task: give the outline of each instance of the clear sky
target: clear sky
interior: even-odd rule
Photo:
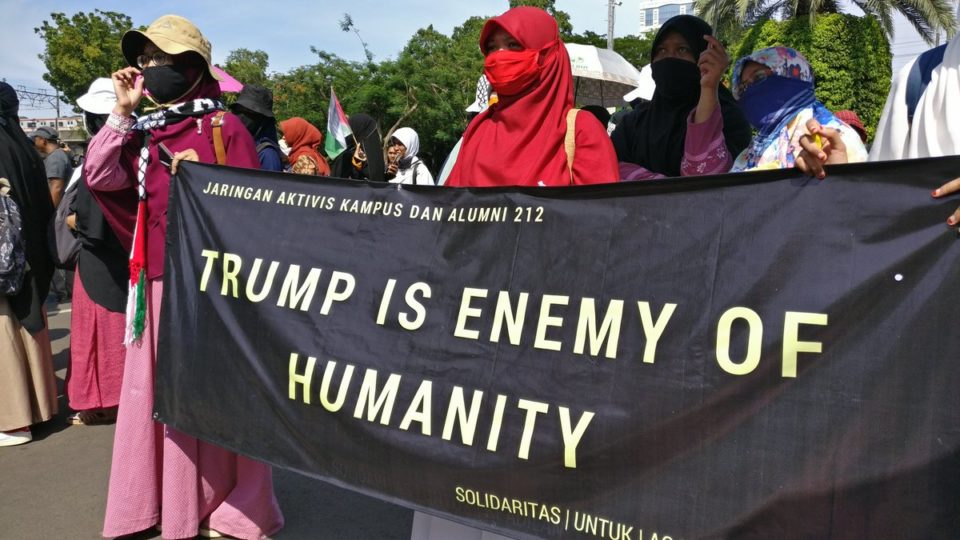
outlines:
[[[314,63],[316,57],[309,50],[311,45],[348,59],[362,60],[363,54],[357,35],[340,31],[338,22],[347,11],[377,60],[395,57],[416,30],[429,25],[446,34],[470,16],[486,16],[498,14],[507,8],[508,0],[408,0],[398,4],[369,0],[353,0],[349,2],[332,2],[328,0],[287,0],[283,2],[240,0],[194,0],[187,2],[156,2],[103,0],[93,1],[33,0],[0,0],[0,11],[5,19],[0,37],[0,77],[15,85],[24,85],[30,88],[50,88],[42,79],[45,68],[37,56],[43,51],[43,42],[33,30],[55,10],[69,14],[96,9],[121,12],[131,16],[135,25],[145,25],[163,14],[174,13],[190,18],[212,42],[214,63],[222,63],[229,52],[235,48],[262,49],[270,55],[270,70],[283,72],[297,66]],[[575,32],[592,31],[605,35],[607,26],[607,0],[557,0],[556,7],[569,13]],[[894,70],[927,47],[906,21],[899,17],[894,42]],[[639,24],[639,0],[623,0],[616,12],[615,36],[636,34]],[[42,111],[23,111],[27,115],[40,116]]]

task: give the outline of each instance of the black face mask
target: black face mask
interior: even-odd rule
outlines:
[[[84,111],[84,124],[86,129],[91,136],[96,135],[106,123],[108,115],[101,115]]]
[[[196,81],[190,80],[187,71],[187,66],[165,65],[167,66],[153,66],[143,69],[144,86],[150,93],[154,100],[161,104],[167,104],[179,99],[187,93]]]
[[[244,111],[236,111],[234,114],[238,117],[244,126],[251,135],[256,136],[260,130],[263,123],[263,117],[257,114]]]
[[[701,74],[698,67],[695,63],[677,58],[664,58],[652,63],[652,77],[656,85],[657,92],[671,100],[687,100],[699,96]]]

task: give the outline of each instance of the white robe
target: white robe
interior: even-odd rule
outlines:
[[[908,76],[915,62],[915,58],[902,68],[894,80],[879,124],[869,158],[873,161],[942,156],[960,154],[960,81],[960,34],[947,45],[942,62],[932,72],[930,81],[917,104],[912,123],[907,120],[906,92]]]

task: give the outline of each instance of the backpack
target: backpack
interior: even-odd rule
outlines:
[[[11,187],[9,181],[5,178],[0,178],[0,295],[13,296],[17,294],[22,286],[26,272],[25,241],[22,232],[22,223],[20,211],[16,203],[9,195]]]
[[[56,266],[63,269],[70,270],[75,269],[79,256],[81,244],[74,232],[67,226],[66,219],[71,213],[70,209],[75,203],[78,192],[78,183],[85,180],[81,178],[67,188],[51,220],[48,230],[48,243],[52,257]]]
[[[283,153],[278,144],[273,143],[272,141],[267,140],[260,143],[256,146],[256,151],[258,155],[262,151],[268,148],[274,148],[278,153],[282,155]]]

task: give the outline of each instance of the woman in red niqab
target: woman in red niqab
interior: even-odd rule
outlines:
[[[464,136],[464,143],[447,185],[460,187],[561,185],[616,182],[619,176],[616,154],[604,126],[590,114],[576,114],[572,170],[569,166],[565,142],[568,129],[568,113],[573,107],[573,80],[568,53],[560,39],[556,21],[546,11],[531,7],[517,7],[487,21],[480,35],[480,47],[485,56],[484,72],[499,100],[471,122]]]

